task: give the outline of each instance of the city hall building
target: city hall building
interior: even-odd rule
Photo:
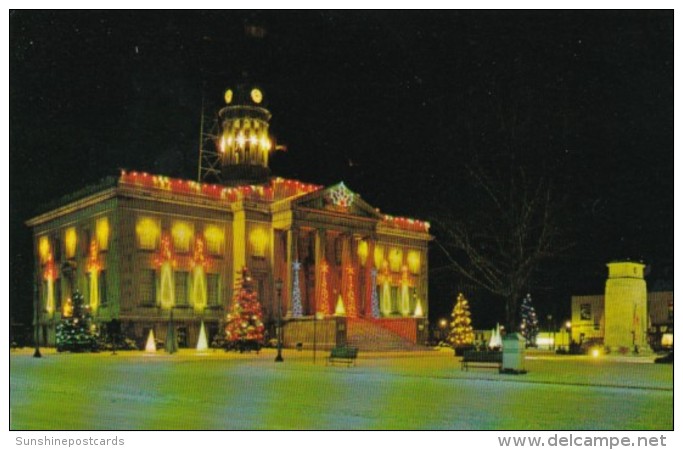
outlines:
[[[428,311],[427,249],[430,238],[428,222],[383,214],[342,183],[324,186],[270,176],[268,160],[273,144],[268,132],[270,113],[264,106],[263,91],[252,86],[226,90],[224,107],[220,110],[211,148],[200,154],[200,181],[170,178],[163,175],[127,171],[62,199],[43,213],[26,222],[34,236],[39,331],[43,345],[54,345],[56,325],[69,310],[74,290],[81,291],[96,323],[103,324],[118,318],[124,334],[142,343],[151,329],[163,341],[170,323],[176,328],[180,346],[195,347],[202,321],[211,337],[217,333],[231,301],[241,268],[249,268],[264,311],[264,321],[272,327],[282,311],[285,344],[309,345],[314,338],[324,347],[346,342],[382,348],[382,341],[396,347],[426,342],[426,318]],[[203,181],[207,173],[220,178],[215,184]]]

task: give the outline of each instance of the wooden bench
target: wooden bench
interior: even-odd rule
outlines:
[[[499,371],[502,367],[502,352],[498,351],[479,351],[469,350],[464,352],[461,363],[462,364],[461,369],[467,371],[471,367],[497,368]]]
[[[357,357],[358,352],[358,348],[354,347],[335,347],[331,349],[330,357],[328,357],[327,364],[344,363],[348,366],[355,365],[355,361]]]

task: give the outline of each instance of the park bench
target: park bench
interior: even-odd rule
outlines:
[[[469,350],[464,352],[461,363],[462,364],[461,369],[467,371],[471,367],[475,367],[496,368],[500,370],[502,366],[502,352],[498,351],[479,351]]]
[[[330,355],[328,359],[327,364],[344,363],[348,366],[354,365],[357,357],[358,352],[358,348],[354,347],[333,347],[331,351]]]

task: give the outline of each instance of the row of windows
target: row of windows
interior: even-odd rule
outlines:
[[[386,267],[393,272],[400,272],[406,267],[410,273],[417,275],[420,273],[422,256],[420,250],[406,250],[396,247],[390,247],[386,248],[382,245],[376,245],[374,248],[374,254],[370,256],[374,259],[375,267],[379,269]],[[360,241],[358,248],[358,254],[361,264],[365,264],[368,257],[368,243],[364,241]]]
[[[377,286],[377,294],[380,304],[380,311],[383,316],[392,316],[397,315],[408,316],[412,316],[417,305],[417,292],[416,288],[408,288],[405,298],[400,287],[396,286],[391,286],[388,291],[385,291],[382,286]]]
[[[159,304],[159,295],[162,290],[160,273],[157,270],[147,269],[141,271],[139,285],[140,303],[147,306]],[[173,279],[173,302],[175,306],[190,306],[191,302],[193,285],[189,272],[183,271],[174,271],[172,275]],[[207,306],[211,307],[220,305],[220,274],[205,274],[205,292],[198,294],[201,296],[205,295]]]
[[[174,221],[169,230],[173,245],[173,251],[180,253],[187,253],[194,249],[198,238],[202,238],[206,245],[207,252],[212,255],[218,255],[222,254],[225,237],[223,228],[215,225],[206,225],[203,229],[203,233],[195,234],[195,225],[187,221]],[[137,238],[138,248],[145,250],[156,250],[160,243],[162,234],[167,232],[162,230],[160,219],[151,217],[140,217],[137,221],[135,230]]]
[[[91,250],[91,245],[94,241],[100,251],[104,251],[108,250],[110,237],[110,226],[108,216],[96,218],[92,228],[92,222],[78,228],[75,226],[71,226],[50,235],[44,235],[39,237],[37,245],[39,255],[41,263],[45,263],[51,258],[56,261],[60,261],[64,257],[68,259],[76,258],[78,251],[83,256],[87,256]]]
[[[42,287],[43,299],[43,303],[48,310],[53,310],[58,311],[62,309],[64,297],[62,287],[62,279],[60,278],[51,281],[43,280]],[[106,306],[108,302],[108,292],[106,272],[103,270],[98,272],[97,284],[98,306]],[[86,277],[88,288],[84,294],[86,304],[89,304],[89,298],[92,287],[91,284],[93,280],[90,276]],[[49,289],[48,284],[52,282],[52,289]],[[48,297],[52,294],[52,298]]]

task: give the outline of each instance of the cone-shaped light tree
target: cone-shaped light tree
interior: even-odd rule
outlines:
[[[536,346],[536,338],[538,334],[538,318],[532,303],[532,299],[530,294],[527,294],[525,298],[522,300],[520,313],[521,317],[520,329],[520,333],[525,337],[527,346]]]
[[[464,295],[461,292],[458,297],[452,313],[451,315],[452,319],[450,326],[451,330],[448,339],[453,347],[465,347],[473,344],[474,340],[474,334],[472,324],[471,315],[468,302]]]

